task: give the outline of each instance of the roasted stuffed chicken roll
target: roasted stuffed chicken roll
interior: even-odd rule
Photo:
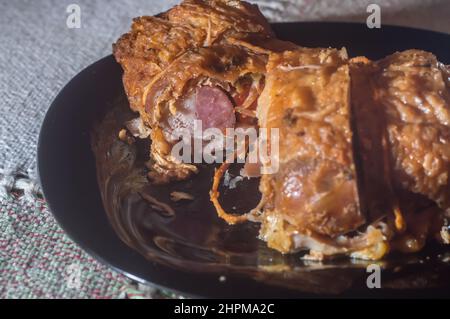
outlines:
[[[151,176],[154,180],[159,178],[182,179],[186,177],[197,169],[190,159],[185,163],[181,163],[177,155],[172,153],[172,146],[177,143],[184,137],[177,132],[184,132],[197,139],[194,126],[196,122],[201,124],[201,130],[215,128],[226,134],[226,129],[245,124],[252,125],[256,124],[254,112],[256,107],[256,102],[264,84],[265,63],[266,58],[235,46],[219,45],[187,52],[174,62],[149,85],[144,92],[144,97],[146,102],[143,117],[152,129],[151,136],[152,141],[151,152],[154,161],[150,171]]]
[[[377,62],[370,61],[365,58],[347,59],[345,52],[331,49],[297,49],[299,50],[271,54],[268,62],[265,88],[258,102],[258,120],[261,127],[280,130],[279,154],[272,154],[279,162],[279,171],[274,174],[262,174],[260,188],[263,197],[259,219],[261,223],[260,237],[271,247],[283,252],[309,250],[308,258],[321,259],[328,255],[345,254],[366,259],[379,259],[390,250],[417,251],[423,247],[427,239],[434,237],[448,244],[448,230],[447,226],[449,191],[448,175],[449,169],[449,109],[448,70],[430,53],[414,50],[397,53]]]
[[[236,125],[243,119],[254,117],[256,101],[264,83],[265,64],[266,60],[265,50],[251,43],[263,43],[273,35],[267,22],[256,7],[245,2],[221,0],[186,0],[169,11],[154,17],[143,17],[135,19],[131,32],[124,35],[118,40],[113,49],[116,60],[121,64],[124,70],[123,82],[132,109],[139,112],[140,119],[129,125],[136,131],[135,135],[142,137],[150,136],[152,142],[151,151],[150,176],[154,182],[166,182],[171,180],[184,179],[197,170],[195,165],[183,163],[171,156],[171,149],[176,140],[172,131],[178,128],[191,128],[195,120],[203,121],[203,128],[214,127],[222,130]]]
[[[267,66],[266,87],[259,100],[258,120],[261,127],[280,129],[279,155],[280,168],[278,174],[262,175],[260,189],[263,196],[260,220],[262,224],[260,235],[272,247],[283,252],[307,249],[311,258],[320,259],[328,255],[345,254],[364,259],[379,259],[391,249],[406,251],[416,251],[422,248],[428,238],[434,237],[448,243],[448,233],[445,220],[449,197],[449,109],[448,70],[430,53],[414,50],[397,53],[377,62],[372,62],[364,58],[358,58],[348,61],[345,52],[331,49],[299,49],[295,51],[271,55]]]
[[[360,206],[355,159],[353,155],[353,140],[350,95],[351,84],[346,50],[302,48],[280,54],[271,54],[267,68],[266,87],[259,100],[258,111],[259,125],[266,129],[279,129],[279,154],[271,154],[273,159],[279,161],[279,171],[274,174],[263,174],[261,178],[260,190],[262,194],[261,237],[271,247],[285,253],[309,248],[311,257],[319,258],[323,255],[363,251],[372,258],[385,254],[386,248],[384,244],[385,237],[381,229],[372,226],[364,235],[346,236],[367,222]]]

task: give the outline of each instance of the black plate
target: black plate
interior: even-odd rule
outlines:
[[[334,296],[367,297],[450,296],[450,251],[442,247],[432,247],[419,254],[407,256],[391,256],[378,264],[384,268],[382,275],[382,289],[368,289],[366,285],[366,262],[340,260],[324,263],[304,263],[297,255],[283,256],[268,249],[255,238],[255,229],[250,226],[232,228],[217,220],[207,198],[196,203],[197,217],[178,220],[178,226],[170,228],[172,221],[149,214],[144,233],[154,240],[158,237],[159,242],[147,253],[141,249],[132,249],[120,239],[110,222],[104,208],[97,180],[94,155],[91,149],[91,135],[93,129],[111,108],[119,103],[126,113],[126,105],[121,79],[122,70],[111,55],[88,67],[74,78],[59,94],[48,111],[41,130],[38,151],[38,166],[40,179],[45,198],[56,219],[69,236],[90,254],[102,262],[138,281],[152,284],[190,295],[208,297],[330,297]],[[450,35],[402,27],[384,26],[380,29],[368,29],[365,25],[342,23],[284,23],[273,25],[279,38],[292,41],[304,46],[347,47],[350,56],[364,55],[372,59],[378,59],[397,51],[413,48],[431,51],[444,63],[450,64]],[[211,221],[220,233],[215,235],[211,250],[205,251],[198,243],[198,233],[210,231]],[[226,241],[228,248],[220,252],[221,258],[216,258],[216,247],[222,247]],[[181,242],[190,249],[181,249],[166,242]],[[199,177],[205,184],[211,181],[207,172]],[[235,193],[234,197],[242,200],[243,196]],[[170,187],[158,189],[167,193]],[[176,212],[186,208],[180,204]],[[164,231],[164,236],[158,235]]]

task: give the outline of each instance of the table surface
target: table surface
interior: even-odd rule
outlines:
[[[59,91],[70,79],[87,66],[111,52],[111,44],[123,33],[127,31],[134,16],[158,14],[179,2],[171,0],[95,0],[76,0],[81,10],[81,29],[71,29],[66,26],[68,1],[50,0],[18,0],[14,1],[0,0],[0,105],[0,298],[88,298],[159,297],[163,295],[149,288],[136,290],[134,283],[95,261],[66,237],[53,218],[40,194],[39,186],[36,180],[36,148],[39,130],[47,109]],[[352,21],[365,23],[368,14],[365,10],[370,2],[381,6],[381,23],[410,26],[450,33],[450,0],[387,0],[383,1],[363,0],[289,0],[279,1],[261,0],[256,2],[270,21]]]

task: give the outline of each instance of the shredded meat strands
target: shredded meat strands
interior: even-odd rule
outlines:
[[[223,163],[215,172],[213,181],[213,185],[210,192],[210,199],[214,206],[216,210],[219,217],[225,220],[228,224],[232,225],[237,224],[248,221],[256,222],[260,220],[258,214],[262,206],[262,201],[253,209],[249,212],[241,215],[232,214],[225,211],[219,201],[220,193],[218,190],[222,177],[230,165],[227,163]]]
[[[220,194],[218,190],[222,177],[230,165],[227,163],[223,163],[219,168],[215,170],[214,178],[213,179],[213,184],[210,193],[210,198],[216,210],[219,217],[225,220],[228,224],[232,225],[248,221],[249,217],[252,213],[251,212],[243,215],[236,215],[228,213],[224,210],[219,201]]]
[[[221,164],[219,168],[215,170],[215,173],[213,179],[213,183],[212,187],[210,191],[210,199],[214,206],[219,217],[225,220],[228,224],[232,225],[237,224],[248,221],[257,222],[259,221],[259,213],[264,203],[263,198],[258,205],[249,212],[241,215],[232,214],[225,211],[219,201],[220,193],[218,190],[222,178],[225,173],[231,164],[226,162]],[[234,157],[236,157],[236,153],[234,153]]]

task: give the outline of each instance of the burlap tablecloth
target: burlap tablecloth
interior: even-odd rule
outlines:
[[[85,67],[111,52],[111,43],[127,30],[133,17],[141,15],[152,15],[167,9],[179,1],[169,0],[15,0],[0,0],[0,298],[88,298],[159,297],[163,295],[151,289],[137,289],[130,280],[100,264],[85,253],[65,236],[54,220],[45,203],[41,198],[36,180],[36,147],[40,126],[48,107],[61,88],[75,75]],[[271,21],[331,20],[365,22],[367,4],[378,3],[382,10],[382,24],[397,24],[425,28],[450,33],[450,2],[446,0],[395,0],[377,1],[355,0],[351,1],[333,0],[292,0],[272,1],[255,1]],[[81,29],[69,29],[66,24],[66,8],[73,2],[81,7]],[[74,271],[80,274],[77,280],[73,280]]]

